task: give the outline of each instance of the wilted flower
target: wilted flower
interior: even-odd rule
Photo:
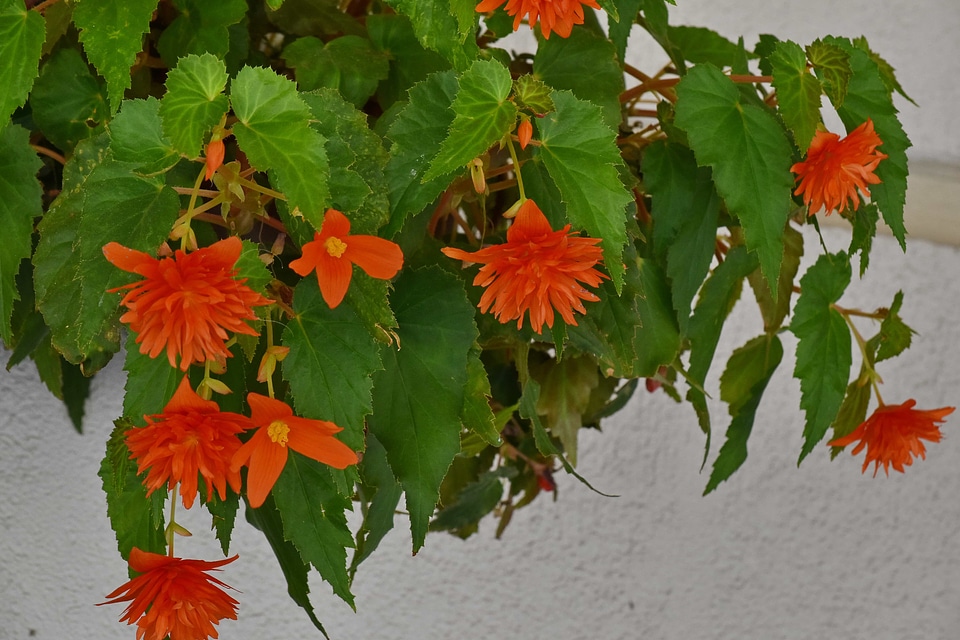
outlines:
[[[900,405],[882,405],[878,407],[870,417],[849,434],[829,442],[829,446],[845,446],[859,440],[857,445],[851,452],[854,456],[866,447],[867,451],[862,470],[864,473],[871,462],[875,463],[874,477],[882,463],[885,473],[889,474],[889,465],[903,474],[905,466],[911,465],[915,456],[925,458],[925,447],[921,440],[940,442],[941,434],[938,424],[948,415],[954,411],[954,406],[931,410],[914,410],[915,400],[911,399]]]
[[[250,439],[242,445],[233,458],[231,468],[237,472],[242,465],[248,466],[247,485],[247,496],[251,507],[256,508],[261,506],[282,472],[288,458],[288,448],[330,466],[341,469],[358,462],[356,453],[333,435],[343,429],[331,422],[297,417],[286,403],[255,393],[249,393],[248,400],[251,411],[251,420],[258,429]]]
[[[129,429],[124,437],[132,458],[138,461],[138,473],[148,472],[145,482],[148,495],[165,484],[171,489],[179,482],[179,492],[185,508],[190,509],[198,493],[198,475],[203,477],[206,484],[206,496],[210,501],[214,487],[222,501],[226,498],[226,484],[239,493],[241,483],[238,471],[230,469],[231,459],[242,444],[237,435],[253,426],[248,418],[237,413],[221,412],[216,402],[202,399],[191,387],[188,377],[184,376],[176,392],[161,414],[145,417],[149,426]]]
[[[338,306],[342,301],[348,289],[352,277],[353,265],[357,265],[373,278],[390,279],[399,271],[403,263],[402,251],[396,243],[371,235],[350,235],[350,220],[337,210],[327,209],[320,231],[315,232],[314,239],[303,245],[301,257],[290,262],[290,268],[303,277],[316,270],[320,290],[324,299],[331,308]]]
[[[486,288],[478,305],[483,313],[491,309],[495,316],[503,323],[516,319],[518,329],[522,327],[524,314],[529,311],[531,327],[540,334],[543,326],[553,327],[555,309],[567,324],[577,325],[573,310],[586,313],[582,301],[599,301],[598,296],[582,287],[582,283],[596,288],[607,277],[594,268],[602,258],[602,249],[597,246],[601,239],[581,237],[570,232],[569,224],[559,231],[553,231],[547,219],[534,201],[527,199],[520,207],[513,223],[507,232],[507,242],[487,247],[472,253],[455,248],[443,248],[442,252],[449,257],[483,265],[472,283]]]
[[[129,556],[129,567],[140,574],[109,594],[106,602],[100,604],[130,603],[119,620],[138,625],[137,640],[163,640],[169,636],[169,640],[203,640],[207,638],[219,638],[215,625],[225,618],[236,619],[238,602],[222,589],[231,587],[207,573],[234,561],[237,556],[214,562],[180,558],[146,552],[134,547]]]
[[[517,30],[524,16],[528,16],[528,22],[531,27],[539,20],[544,38],[548,39],[552,31],[565,38],[569,36],[574,25],[583,24],[584,20],[584,6],[596,9],[601,9],[595,0],[483,0],[476,8],[477,12],[485,13],[495,10],[506,2],[506,11],[510,16],[514,16],[513,30]]]
[[[842,140],[837,134],[817,130],[809,147],[806,160],[792,166],[790,170],[798,175],[797,179],[800,183],[794,194],[803,196],[804,204],[809,206],[809,214],[815,214],[824,206],[828,214],[835,209],[842,213],[850,200],[855,211],[859,206],[858,189],[869,197],[870,193],[867,185],[881,183],[874,172],[880,161],[889,156],[875,149],[883,142],[875,132],[872,120],[868,119]]]
[[[272,303],[236,278],[236,263],[241,253],[242,243],[237,237],[230,237],[190,253],[177,250],[173,257],[159,259],[113,242],[102,247],[107,260],[122,270],[141,275],[144,279],[112,290],[130,289],[120,302],[129,309],[120,318],[137,334],[136,341],[140,345],[140,352],[156,358],[165,348],[170,365],[176,367],[176,358],[180,357],[179,369],[186,371],[191,364],[231,356],[225,345],[229,332],[258,335],[245,321],[256,319],[253,307]]]

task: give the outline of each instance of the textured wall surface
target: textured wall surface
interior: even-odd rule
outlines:
[[[561,473],[559,502],[544,499],[517,513],[503,540],[494,540],[492,521],[468,542],[434,533],[414,559],[403,519],[359,572],[355,586],[358,610],[355,614],[319,580],[312,583],[316,611],[336,639],[548,638],[552,640],[662,638],[870,638],[876,640],[960,638],[960,474],[960,415],[948,418],[943,441],[903,475],[860,475],[860,460],[845,454],[831,463],[825,446],[796,468],[802,432],[798,384],[790,375],[793,336],[783,335],[787,355],[761,403],[745,466],[712,496],[700,497],[708,476],[698,473],[704,441],[689,406],[676,405],[663,394],[640,393],[599,432],[582,434],[579,471],[602,490],[622,496],[604,499]],[[0,640],[131,639],[134,631],[117,623],[122,607],[93,606],[127,577],[105,515],[105,504],[96,474],[113,418],[120,415],[123,373],[117,360],[94,381],[84,436],[75,434],[60,404],[40,385],[29,362],[0,377]],[[953,115],[958,96],[960,7],[955,0],[796,2],[679,0],[672,22],[711,26],[730,38],[772,31],[805,44],[821,34],[865,35],[897,69],[904,87],[924,108],[901,104],[916,159],[960,161],[960,132]],[[920,333],[908,354],[881,367],[887,402],[916,398],[921,407],[932,408],[960,401],[960,325],[953,319],[960,306],[960,250],[916,241],[908,245],[909,262],[892,240],[879,238],[865,280],[852,284],[841,304],[869,309],[889,304],[898,289],[908,290],[902,316]],[[279,568],[258,532],[239,521],[231,549],[242,557],[221,576],[239,590],[241,621],[221,624],[221,638],[255,640],[319,637],[302,613],[286,596]],[[721,363],[734,349],[761,331],[757,313],[744,303],[728,323],[710,383],[714,393]],[[178,541],[178,552],[193,557],[219,557],[207,520],[197,508],[184,519],[197,536]],[[726,422],[723,404],[712,403],[718,449]],[[832,251],[846,247],[845,231],[829,229],[824,234]],[[818,252],[816,238],[807,233],[808,265]]]

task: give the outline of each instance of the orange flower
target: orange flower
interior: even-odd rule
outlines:
[[[130,624],[138,623],[137,640],[163,640],[169,636],[169,640],[203,640],[207,638],[219,638],[215,625],[224,618],[237,619],[237,601],[222,590],[232,588],[207,573],[234,561],[238,556],[212,562],[174,557],[146,552],[134,547],[129,556],[129,567],[140,574],[106,596],[108,600],[97,605],[130,602],[120,619]]]
[[[337,210],[327,209],[320,231],[316,232],[313,240],[303,244],[301,257],[290,262],[290,266],[298,275],[305,276],[315,269],[322,296],[330,307],[334,308],[342,302],[350,283],[354,263],[375,279],[392,279],[403,265],[403,256],[399,246],[392,242],[372,235],[350,235],[350,220]]]
[[[933,410],[914,410],[915,400],[911,399],[900,405],[880,405],[869,418],[848,435],[829,441],[829,446],[845,446],[858,440],[860,441],[852,451],[853,456],[857,454],[866,446],[867,451],[862,471],[865,472],[871,462],[875,463],[874,477],[882,463],[888,476],[890,464],[897,471],[904,473],[904,466],[911,465],[915,456],[925,458],[925,447],[921,440],[940,442],[941,433],[937,424],[954,411],[954,407],[945,407]]]
[[[233,457],[231,468],[237,472],[242,465],[248,466],[247,485],[247,494],[251,507],[256,508],[261,506],[282,472],[288,457],[288,448],[330,466],[341,469],[358,462],[357,454],[333,435],[343,429],[331,422],[297,417],[286,403],[255,393],[249,393],[248,397],[252,422],[258,428],[250,440],[243,444]]]
[[[478,305],[483,313],[492,308],[496,317],[503,323],[517,319],[517,329],[521,328],[525,312],[529,311],[531,327],[540,334],[544,324],[552,328],[555,309],[567,324],[578,325],[572,311],[586,313],[582,301],[599,301],[598,296],[584,289],[580,282],[596,288],[606,276],[593,268],[602,258],[602,249],[597,246],[601,239],[580,237],[569,232],[569,224],[559,231],[553,231],[547,219],[534,201],[527,199],[520,207],[513,223],[508,230],[506,243],[487,247],[473,253],[449,247],[441,249],[446,256],[483,265],[472,283],[486,288]]]
[[[259,334],[243,321],[256,319],[252,307],[270,305],[270,301],[243,284],[246,280],[235,280],[236,266],[243,245],[237,237],[230,237],[188,254],[178,249],[172,257],[157,259],[145,253],[127,248],[113,242],[102,247],[107,260],[122,270],[141,275],[145,279],[114,289],[110,292],[129,289],[120,302],[129,309],[121,318],[137,335],[140,352],[156,358],[165,348],[170,365],[176,367],[176,357],[180,356],[180,369],[186,371],[192,363],[225,358],[231,355],[225,344],[228,331],[250,335]]]
[[[212,140],[206,145],[205,152],[205,164],[206,168],[205,179],[210,180],[219,167],[222,165],[225,153],[225,146],[222,139]]]
[[[565,38],[569,36],[574,25],[584,23],[584,5],[596,9],[601,9],[595,0],[483,0],[476,7],[477,12],[485,13],[495,10],[506,2],[506,12],[514,18],[513,30],[517,30],[524,16],[528,16],[528,22],[532,28],[539,18],[541,27],[544,38],[548,39],[552,31]]]
[[[875,132],[872,120],[868,119],[842,140],[837,134],[817,130],[807,153],[807,159],[792,166],[790,170],[798,175],[797,179],[800,183],[793,195],[803,195],[804,204],[809,206],[809,215],[817,213],[824,206],[828,214],[836,208],[841,214],[847,206],[848,201],[852,201],[854,210],[858,209],[860,201],[857,188],[869,197],[870,193],[867,185],[881,183],[874,172],[880,161],[889,156],[875,149],[883,142]]]
[[[239,472],[230,470],[230,462],[242,443],[236,435],[252,427],[248,418],[239,414],[220,411],[216,402],[200,398],[191,387],[188,377],[184,376],[177,390],[161,415],[145,416],[149,426],[127,430],[125,440],[131,454],[130,458],[138,461],[138,474],[149,469],[145,483],[149,494],[166,484],[171,490],[179,482],[179,492],[186,509],[191,508],[198,492],[198,474],[204,478],[208,502],[212,497],[212,491],[215,487],[222,501],[226,498],[226,483],[237,493],[241,489]]]
[[[533,131],[531,122],[530,122],[529,118],[523,117],[518,125],[517,130],[518,141],[522,149],[525,149],[531,140]]]

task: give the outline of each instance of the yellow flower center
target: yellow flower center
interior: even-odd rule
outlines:
[[[268,427],[268,435],[273,442],[285,447],[288,441],[289,427],[286,423],[280,420],[274,420]]]
[[[336,258],[340,258],[347,249],[347,245],[343,241],[336,237],[330,237],[325,242],[324,246],[329,255]]]

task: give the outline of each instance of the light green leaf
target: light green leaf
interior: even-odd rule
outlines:
[[[742,51],[738,45],[710,29],[702,27],[684,26],[669,26],[667,32],[670,43],[679,49],[685,60],[696,64],[701,63],[709,63],[718,67],[734,67]]]
[[[130,164],[135,172],[147,176],[165,172],[174,166],[179,159],[179,154],[163,134],[159,111],[161,104],[159,100],[151,97],[145,100],[129,100],[122,103],[120,111],[109,124],[111,140],[111,151],[117,161]]]
[[[43,13],[43,17],[45,24],[46,33],[42,49],[42,55],[45,56],[49,55],[59,41],[67,32],[72,22],[72,17],[73,7],[69,4],[65,2],[60,2],[46,7]]]
[[[140,352],[140,345],[135,342],[136,334],[131,331],[126,334],[124,370],[128,373],[124,387],[123,408],[123,415],[137,425],[144,425],[143,416],[161,414],[165,406],[173,396],[184,374],[170,365],[165,357],[152,358]]]
[[[454,112],[449,108],[455,98],[458,88],[455,73],[448,71],[435,74],[411,89],[409,95],[409,102],[398,115],[386,135],[392,142],[390,157],[385,172],[389,189],[391,217],[387,230],[389,236],[398,232],[409,215],[418,213],[439,196],[456,174],[465,171],[465,166],[451,173],[426,182],[422,180],[428,169],[428,163],[447,136],[447,131],[454,119]]]
[[[176,66],[179,59],[191,54],[211,54],[222,60],[226,57],[230,49],[230,36],[229,27],[241,22],[247,14],[247,3],[243,0],[219,0],[215,2],[204,2],[200,0],[174,0],[174,4],[180,13],[163,31],[156,46],[163,61],[170,67]]]
[[[481,350],[478,345],[474,345],[470,352],[467,366],[468,370],[468,378],[465,390],[465,399],[461,418],[465,427],[491,446],[499,447],[503,443],[489,401],[492,395],[489,380],[480,356]]]
[[[227,75],[224,63],[210,53],[199,56],[190,55],[180,60],[178,66],[167,74],[167,91],[162,99],[160,113],[163,120],[163,131],[180,153],[189,158],[198,157],[206,135],[221,119],[228,109],[228,98],[222,93],[226,85]]]
[[[77,49],[63,48],[52,55],[44,64],[30,97],[30,102],[34,122],[54,145],[67,152],[71,152],[78,142],[98,134],[104,130],[103,123],[108,115],[105,84],[91,73],[87,64]]]
[[[517,78],[514,82],[514,99],[519,106],[530,110],[539,115],[543,115],[554,110],[554,106],[550,95],[552,91],[551,87],[535,76],[530,74],[526,74]]]
[[[820,121],[821,85],[815,76],[808,72],[806,55],[800,46],[790,41],[780,41],[769,58],[773,71],[773,85],[776,89],[780,114],[788,128],[793,132],[794,140],[799,149],[804,150],[808,148]]]
[[[283,56],[288,65],[294,68],[297,83],[301,91],[308,91],[324,87],[337,89],[344,98],[358,108],[362,108],[375,91],[380,81],[388,77],[389,65],[387,56],[376,50],[368,39],[353,35],[346,35],[324,43],[320,39],[312,37],[300,38],[283,49]]]
[[[726,439],[715,461],[704,495],[713,491],[721,482],[726,480],[743,464],[747,456],[747,442],[753,427],[757,408],[767,384],[782,359],[783,349],[779,338],[774,334],[766,334],[754,338],[734,352],[721,379],[721,398],[729,404],[729,412],[733,419],[727,430]]]
[[[0,0],[0,58],[3,62],[0,66],[0,123],[6,123],[8,118],[17,108],[23,105],[38,74],[38,68],[45,36],[45,22],[38,12],[27,10],[22,0]]]
[[[299,209],[305,218],[318,230],[322,224],[323,214],[331,201],[327,183],[329,168],[323,137],[310,127],[310,110],[297,93],[295,84],[268,69],[245,67],[232,82],[231,99],[238,121],[232,128],[240,148],[247,154],[252,165],[260,171],[271,171],[271,180],[279,190],[285,194],[290,205]]]
[[[388,0],[387,4],[410,19],[417,36],[424,47],[437,52],[452,63],[457,70],[466,70],[477,56],[480,50],[472,33],[465,34],[461,32],[462,19],[455,17],[450,3],[462,4],[461,0]]]
[[[764,331],[769,332],[775,332],[782,326],[783,322],[790,310],[795,278],[799,270],[800,260],[803,254],[803,236],[798,230],[788,223],[785,228],[784,237],[784,253],[781,271],[779,276],[777,296],[772,296],[770,290],[759,271],[755,271],[749,275],[749,283],[753,289],[764,323]]]
[[[816,74],[820,79],[824,91],[835,107],[842,105],[847,93],[849,81],[852,75],[849,55],[841,48],[834,44],[830,44],[818,39],[806,47],[805,51]],[[806,150],[805,146],[800,148]]]
[[[397,281],[392,301],[398,322],[399,349],[389,345],[381,348],[385,370],[374,374],[373,414],[369,421],[371,431],[384,446],[390,466],[405,492],[415,552],[422,547],[429,522],[439,497],[439,488],[448,468],[460,449],[461,413],[463,407],[469,352],[478,334],[473,321],[474,309],[466,297],[461,279],[435,268],[405,271]]]
[[[614,45],[600,34],[584,29],[574,29],[568,38],[555,38],[540,41],[533,66],[534,75],[554,89],[570,91],[579,98],[593,103],[603,108],[603,122],[615,130],[622,120],[619,96],[624,89],[624,78]]]
[[[813,266],[809,268],[800,281],[801,293],[798,299],[790,329],[799,338],[794,375],[801,383],[801,407],[805,412],[804,443],[798,463],[804,459],[824,436],[829,425],[835,420],[844,397],[852,361],[850,332],[842,316],[832,305],[839,299],[850,282],[851,269],[848,257],[844,253],[822,255]]]
[[[567,215],[574,226],[586,230],[592,237],[601,238],[605,264],[618,294],[623,284],[623,247],[626,242],[626,206],[633,201],[633,197],[620,180],[619,171],[623,164],[613,131],[602,122],[599,107],[579,99],[566,90],[552,93],[556,111],[537,121],[541,143],[540,152],[544,164],[557,186],[567,207]]]
[[[895,76],[895,71],[891,65],[878,54],[871,49],[865,36],[859,36],[853,40],[854,46],[868,53],[871,59],[877,64],[881,77],[889,92],[895,91],[916,106],[920,106],[906,93]]]
[[[86,374],[93,374],[119,347],[119,327],[116,319],[119,294],[106,292],[135,278],[111,265],[103,258],[102,247],[111,241],[152,254],[167,236],[179,210],[179,196],[158,177],[146,178],[134,173],[135,166],[117,161],[106,150],[106,135],[80,144],[64,170],[64,188],[39,224],[40,240],[34,256],[37,303],[52,333],[53,345],[71,362],[84,364]]]
[[[30,256],[32,247],[32,236],[34,219],[42,214],[42,188],[35,176],[43,164],[30,146],[28,131],[17,125],[10,124],[0,131],[0,226],[3,230],[3,248],[0,252],[0,336],[8,345],[12,338],[11,323],[14,301],[19,299],[16,280],[22,260]]]
[[[577,463],[577,437],[590,402],[592,392],[599,384],[600,379],[596,361],[588,356],[564,357],[561,361],[549,360],[538,366],[531,366],[531,374],[539,381],[541,392],[536,411],[545,418],[547,428],[560,439],[568,459],[574,467]]]
[[[88,59],[105,79],[107,83],[110,112],[115,113],[119,107],[125,92],[131,85],[130,70],[138,54],[143,48],[143,36],[149,29],[149,25],[158,0],[126,0],[120,3],[113,0],[83,0],[74,5],[73,23],[80,31],[80,39]]]
[[[354,548],[353,538],[346,522],[345,511],[352,510],[350,499],[339,494],[327,466],[295,452],[290,452],[287,462],[273,489],[273,496],[283,522],[284,538],[296,546],[304,560],[315,567],[337,595],[355,609],[346,568],[346,548]]]
[[[729,211],[741,221],[748,250],[757,254],[764,277],[773,291],[778,278],[783,252],[783,230],[791,208],[791,196],[794,180],[789,170],[792,163],[792,150],[777,119],[768,111],[753,104],[744,104],[742,95],[734,83],[713,66],[699,65],[690,70],[677,86],[676,124],[687,132],[689,141],[699,164],[712,167],[715,184]]]
[[[844,399],[841,405],[836,418],[832,423],[833,431],[833,440],[850,434],[865,420],[871,394],[871,386],[868,382],[869,371],[862,367],[860,376],[851,382],[847,387]],[[844,447],[834,446],[831,450],[831,460],[843,451]]]
[[[321,297],[316,277],[312,274],[300,281],[295,290],[293,305],[296,316],[290,320],[283,336],[283,344],[291,349],[283,364],[284,377],[289,381],[297,413],[306,417],[331,421],[345,430],[337,436],[356,451],[363,448],[364,419],[371,411],[371,375],[381,368],[377,346],[349,304],[342,304],[331,310]]]
[[[513,102],[507,100],[512,86],[511,73],[496,60],[477,60],[459,79],[459,89],[451,107],[455,117],[437,155],[432,161],[421,181],[426,182],[461,169],[471,160],[483,153],[513,129],[516,123],[517,109]]]

